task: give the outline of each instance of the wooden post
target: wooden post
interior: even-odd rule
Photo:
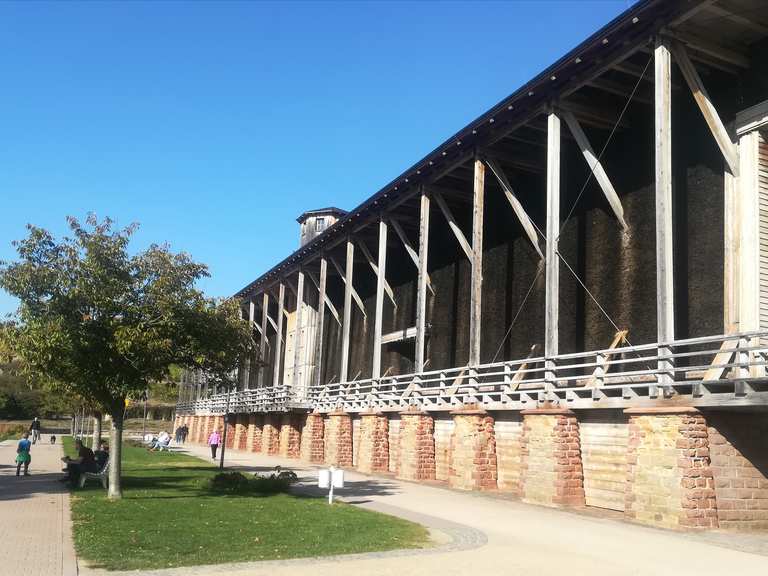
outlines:
[[[345,289],[344,296],[344,307],[342,333],[342,349],[340,373],[340,382],[347,382],[348,375],[349,361],[350,335],[352,304],[353,271],[354,267],[354,244],[349,237],[346,243]]]
[[[740,313],[740,333],[760,330],[759,296],[760,286],[759,280],[760,266],[759,249],[760,245],[759,230],[759,192],[758,169],[759,132],[754,130],[740,136],[739,145],[740,175],[738,179],[739,188],[741,236],[740,243],[741,260],[739,309]]]
[[[674,286],[673,263],[672,178],[671,117],[671,62],[670,53],[662,38],[657,37],[655,45],[655,189],[656,233],[657,305],[657,335],[659,344],[674,341]],[[666,347],[660,347],[658,369],[663,372],[672,368],[672,361],[664,358],[671,351]],[[672,377],[669,372],[660,374],[659,384],[670,383]]]
[[[377,276],[375,312],[374,331],[374,343],[372,373],[372,378],[377,380],[380,376],[381,370],[381,344],[383,320],[383,304],[386,281],[385,276],[386,272],[387,232],[387,225],[382,217],[379,222],[379,234]]]
[[[253,338],[253,332],[255,321],[255,302],[251,299],[249,302],[249,308],[248,319],[251,336]],[[244,384],[243,388],[247,390],[250,388],[251,362],[251,354],[246,359],[246,367],[244,380]]]
[[[724,328],[726,334],[733,334],[738,332],[740,328],[740,283],[741,269],[740,254],[741,232],[741,217],[739,179],[731,174],[727,168],[724,172]]]
[[[469,365],[476,366],[481,363],[481,302],[483,277],[482,268],[483,246],[483,227],[485,166],[482,161],[476,158],[474,162],[473,210],[471,277],[470,316]]]
[[[281,281],[279,285],[278,305],[276,329],[277,333],[276,337],[274,363],[273,383],[273,387],[278,387],[281,383],[280,378],[280,374],[282,350],[282,344],[284,317],[285,284]]]
[[[424,366],[426,331],[426,311],[428,274],[427,269],[428,255],[430,203],[430,198],[426,190],[422,187],[421,194],[419,243],[417,290],[416,328],[414,372],[418,374],[423,372]]]
[[[560,229],[560,163],[561,129],[560,119],[555,112],[551,111],[548,116],[547,131],[547,184],[546,188],[547,200],[547,237],[545,270],[546,278],[545,307],[545,377],[552,386],[555,376],[555,362],[554,358],[558,353],[559,290],[559,267],[558,244]]]
[[[304,295],[304,273],[300,268],[298,272],[296,299],[296,313],[294,341],[293,368],[293,374],[292,383],[293,391],[297,398],[303,398],[305,394],[299,372],[299,368],[302,359],[301,350],[301,342]]]
[[[320,275],[318,289],[318,318],[316,330],[315,347],[315,375],[314,382],[316,386],[322,385],[323,351],[324,322],[325,314],[326,289],[327,279],[327,260],[323,255],[320,260]]]
[[[258,387],[266,387],[265,376],[267,357],[267,327],[268,319],[269,295],[265,290],[262,300],[262,330],[260,344],[260,349],[261,363],[259,369]]]

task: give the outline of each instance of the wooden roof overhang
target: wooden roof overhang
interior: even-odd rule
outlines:
[[[528,149],[544,146],[546,126],[540,117],[554,102],[568,108],[586,126],[609,129],[619,116],[619,111],[641,75],[649,82],[634,94],[633,102],[644,104],[652,104],[653,70],[642,67],[652,51],[652,38],[661,33],[675,37],[688,47],[692,59],[698,64],[729,73],[736,73],[750,66],[745,46],[768,35],[768,6],[761,0],[641,0],[520,88],[456,133],[361,204],[349,212],[310,243],[302,247],[236,293],[235,297],[246,298],[269,289],[276,283],[313,261],[320,254],[336,247],[352,234],[359,234],[383,214],[414,201],[421,187],[447,177],[458,182],[471,182],[471,173],[462,174],[463,167],[481,151],[491,154],[514,154],[509,165],[516,168],[542,171],[544,166],[512,146],[525,145]],[[594,106],[594,95],[606,98]]]

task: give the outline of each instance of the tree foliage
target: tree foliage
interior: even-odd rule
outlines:
[[[0,286],[20,300],[15,320],[6,329],[11,348],[20,356],[27,371],[61,389],[77,394],[112,416],[114,429],[121,433],[125,399],[140,397],[151,383],[167,381],[172,367],[197,368],[224,377],[235,370],[241,357],[252,347],[250,331],[240,317],[240,304],[234,300],[217,301],[206,297],[196,286],[196,281],[208,276],[208,269],[184,253],[173,253],[167,245],[154,245],[135,254],[129,253],[129,242],[137,226],[115,229],[110,219],[100,221],[90,215],[84,224],[73,218],[68,219],[71,235],[58,240],[42,228],[28,226],[28,238],[14,243],[18,256],[18,261],[0,264]],[[110,495],[119,496],[119,485],[116,492],[110,487]]]

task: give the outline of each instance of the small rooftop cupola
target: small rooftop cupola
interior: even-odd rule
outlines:
[[[300,215],[296,220],[300,225],[300,246],[303,246],[310,242],[331,226],[347,213],[346,211],[335,207],[324,208],[307,211]]]

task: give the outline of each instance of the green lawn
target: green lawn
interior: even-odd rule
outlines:
[[[175,453],[149,453],[143,448],[125,445],[123,463],[124,499],[110,503],[98,483],[89,483],[85,490],[74,492],[72,500],[75,545],[79,556],[92,566],[116,570],[146,569],[220,563],[318,556],[421,547],[428,544],[427,530],[421,526],[400,519],[339,503],[329,506],[326,500],[282,494],[270,496],[236,495],[212,495],[205,490],[204,483],[217,469],[198,459]],[[65,451],[72,453],[72,440],[68,436],[64,440]]]

